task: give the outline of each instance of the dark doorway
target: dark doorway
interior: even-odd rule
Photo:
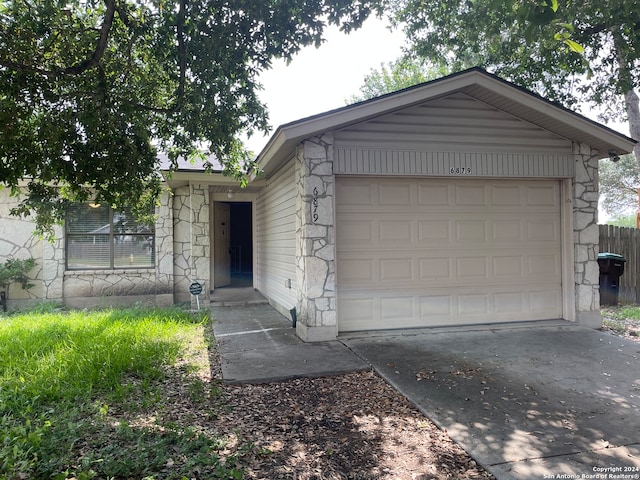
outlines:
[[[230,267],[231,281],[230,287],[249,287],[253,286],[253,253],[252,212],[252,203],[248,202],[230,202],[230,245],[231,263]]]

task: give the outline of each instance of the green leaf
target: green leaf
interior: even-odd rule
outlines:
[[[567,45],[571,51],[581,54],[584,53],[584,47],[578,43],[570,39],[567,38],[563,40],[563,43]]]
[[[250,155],[239,139],[249,132],[269,132],[267,109],[259,96],[258,76],[277,58],[290,59],[305,46],[321,44],[328,24],[338,25],[346,32],[359,27],[379,5],[380,0],[347,1],[343,0],[271,0],[228,2],[209,0],[68,0],[42,1],[0,0],[0,183],[26,199],[11,211],[15,215],[34,216],[38,233],[52,237],[54,223],[62,221],[65,204],[93,199],[119,207],[139,207],[161,191],[158,176],[158,153],[171,151],[183,158],[199,148],[216,155],[225,172],[238,178],[246,177],[245,159]]]

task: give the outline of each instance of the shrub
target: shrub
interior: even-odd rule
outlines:
[[[9,284],[15,282],[20,283],[24,289],[28,289],[34,286],[30,283],[26,273],[35,267],[36,263],[35,259],[31,258],[27,259],[7,259],[4,263],[0,263],[0,288],[7,289]]]

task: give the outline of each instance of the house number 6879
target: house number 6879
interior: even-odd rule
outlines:
[[[318,207],[318,196],[319,192],[317,187],[314,187],[313,191],[312,210],[312,215],[313,223],[317,223],[317,222],[319,218],[319,214],[317,213]]]
[[[471,168],[467,167],[451,167],[450,170],[450,174],[453,175],[468,175],[472,173],[472,172]]]

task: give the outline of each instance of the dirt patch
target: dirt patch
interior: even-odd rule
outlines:
[[[340,480],[345,479],[363,480],[490,479],[494,478],[479,465],[441,430],[374,372],[360,372],[337,376],[311,379],[306,378],[258,385],[221,386],[225,408],[219,412],[215,425],[219,431],[227,431],[233,447],[224,453],[232,456],[239,455],[248,479]],[[221,379],[218,356],[214,351],[210,358],[213,378]]]

